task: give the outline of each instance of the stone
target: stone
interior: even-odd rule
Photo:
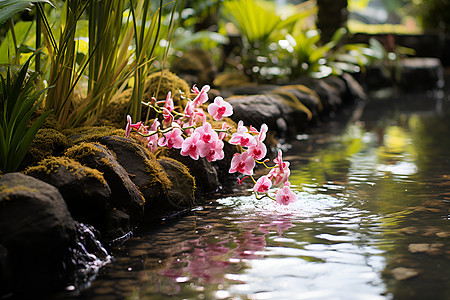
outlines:
[[[273,93],[282,96],[294,109],[301,110],[305,111],[307,115],[308,121],[317,121],[319,114],[323,109],[323,107],[320,98],[316,92],[302,85],[288,85],[280,87],[272,92]]]
[[[290,134],[294,134],[297,130],[305,125],[304,123],[307,118],[307,114],[303,111],[294,109],[293,107],[285,103],[281,96],[273,94],[259,94],[261,95],[239,96],[235,96],[225,99],[232,105],[234,113],[231,117],[233,121],[237,122],[242,120],[247,127],[251,125],[259,129],[264,123],[280,137],[284,137]],[[287,123],[290,125],[288,129]]]
[[[179,208],[179,209],[191,207],[196,203],[194,194],[196,186],[195,185],[195,179],[190,173],[190,171],[185,165],[178,161],[167,157],[158,158],[158,162],[162,167],[165,173],[169,179],[172,183],[172,187],[168,190],[169,200],[171,204],[169,208]]]
[[[221,189],[221,185],[219,181],[216,169],[204,158],[199,158],[197,161],[188,156],[182,156],[179,152],[179,150],[172,149],[168,149],[164,155],[180,162],[184,165],[188,167],[190,173],[195,179],[196,186],[195,197],[200,198],[210,194],[218,191]]]
[[[9,261],[13,276],[12,287],[13,295],[18,298],[27,294],[39,295],[55,289],[63,287],[67,278],[67,269],[70,262],[70,254],[69,249],[73,244],[76,234],[76,224],[69,212],[65,202],[57,188],[30,176],[19,173],[7,173],[0,178],[0,244],[8,250]]]
[[[218,71],[218,69],[210,52],[199,48],[194,48],[185,52],[182,56],[175,59],[171,64],[170,71],[176,74],[184,79],[188,78],[192,80],[187,80],[191,85],[195,84],[201,87],[204,85],[209,84],[213,81]]]
[[[145,199],[146,207],[154,207],[163,206],[168,204],[168,199],[167,190],[170,189],[172,184],[161,165],[157,161],[155,156],[149,151],[135,141],[124,137],[112,136],[99,137],[98,142],[106,146],[109,150],[113,152],[118,162],[125,170],[129,175],[130,178],[137,187]]]
[[[73,218],[77,221],[93,225],[97,227],[103,224],[109,199],[111,195],[111,189],[101,173],[97,170],[82,165],[78,162],[72,159],[65,157],[51,157],[41,161],[37,166],[27,168],[25,171],[26,174],[50,184],[58,188],[64,199]]]
[[[436,243],[431,244],[425,243],[413,243],[408,246],[408,250],[412,253],[423,253],[434,256],[436,255],[440,255],[444,254],[444,244]]]
[[[12,272],[10,264],[10,260],[8,250],[4,246],[0,245],[0,283],[1,281],[0,288],[0,299],[7,298],[7,295],[12,293]]]
[[[342,104],[342,100],[340,96],[340,92],[337,88],[330,84],[324,79],[313,78],[306,76],[295,79],[291,84],[298,84],[303,85],[316,92],[319,96],[323,107],[322,112],[327,113],[331,111],[336,111]]]
[[[392,274],[396,280],[402,281],[400,280],[406,280],[417,276],[421,273],[417,270],[412,268],[398,267],[392,270]]]
[[[97,143],[84,143],[84,142],[70,148],[65,152],[65,156],[73,159],[91,168],[99,170],[103,175],[111,190],[111,198],[110,196],[108,211],[121,210],[128,215],[130,219],[129,223],[123,222],[119,224],[127,225],[120,230],[127,232],[132,230],[142,219],[144,212],[144,206],[145,200],[137,187],[130,178],[127,172],[118,162],[112,152],[108,150],[105,146]],[[106,239],[114,239],[118,237],[114,233],[117,229],[109,226],[107,221],[104,228],[97,228],[104,234]]]
[[[419,58],[406,58],[401,60],[401,72],[399,85],[402,90],[406,92],[424,91],[443,88],[444,84],[444,68],[440,60],[436,58]]]
[[[73,145],[72,141],[71,141],[62,133],[54,129],[44,128],[46,129],[39,129],[33,139],[29,149],[22,162],[18,170],[22,170],[29,166],[35,165],[45,158],[51,156],[58,156],[62,154],[66,149]]]

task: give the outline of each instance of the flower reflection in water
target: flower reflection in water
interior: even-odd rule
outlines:
[[[183,241],[181,247],[181,252],[172,259],[158,274],[170,278],[174,281],[179,282],[190,282],[196,285],[218,284],[222,284],[226,281],[234,278],[233,274],[242,274],[247,267],[246,262],[250,260],[260,259],[264,258],[264,252],[266,245],[266,238],[274,233],[280,238],[283,232],[294,226],[290,221],[289,217],[283,216],[272,216],[272,220],[262,224],[254,220],[249,220],[234,224],[236,229],[226,235],[207,234],[195,239]]]

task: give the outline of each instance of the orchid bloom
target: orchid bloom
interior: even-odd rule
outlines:
[[[193,102],[197,108],[198,107],[200,106],[204,103],[209,100],[207,93],[210,89],[210,85],[206,85],[202,87],[201,91],[199,91],[197,87],[194,86],[192,90],[195,93],[197,93],[197,95],[194,99]]]
[[[225,122],[223,122],[221,128],[222,132],[219,132],[218,136],[220,140],[222,140],[226,137],[227,133],[222,131],[226,130],[233,128]]]
[[[190,156],[193,160],[198,160],[199,156],[199,146],[201,146],[204,142],[200,140],[201,135],[198,133],[194,132],[191,136],[187,138],[183,141],[180,154],[184,156]]]
[[[219,139],[216,140],[210,143],[205,143],[200,145],[199,148],[200,156],[202,157],[206,157],[206,159],[210,162],[223,159],[224,157],[224,153],[223,149],[224,145],[223,141]]]
[[[243,121],[239,121],[238,123],[238,127],[237,132],[233,133],[231,138],[229,142],[231,144],[239,145],[243,147],[249,147],[254,146],[258,143],[257,142],[254,137],[250,134],[248,132],[247,128],[243,125]]]
[[[217,139],[218,141],[218,135],[212,128],[211,124],[207,122],[202,125],[202,126],[195,129],[195,133],[196,132],[200,134],[200,138],[203,142],[207,143],[211,143],[216,141]]]
[[[234,155],[231,162],[231,166],[229,170],[229,173],[233,173],[237,171],[238,172],[247,175],[253,175],[253,169],[255,166],[255,161],[248,151],[246,151],[242,153],[238,153]]]
[[[256,192],[260,193],[264,193],[268,192],[268,191],[272,185],[272,183],[270,179],[266,176],[261,176],[263,177],[260,177],[254,186],[253,190]]]
[[[174,106],[173,99],[171,97],[171,92],[169,91],[166,98],[164,106],[164,108],[168,110],[169,114],[170,113],[174,110]]]
[[[227,117],[232,115],[233,113],[233,109],[230,103],[226,102],[222,97],[219,96],[215,98],[213,103],[208,106],[208,113],[217,121],[221,120],[223,117]]]
[[[158,141],[158,145],[162,147],[163,146],[167,146],[170,150],[170,148],[174,148],[178,149],[182,148],[182,144],[184,140],[182,136],[182,132],[180,128],[178,127],[176,123],[171,124],[174,128],[170,131],[169,132],[164,134]]]
[[[274,180],[274,185],[284,184],[288,179],[290,175],[290,172],[289,167],[290,163],[288,162],[284,162],[282,159],[282,152],[283,151],[279,150],[278,155],[273,161],[278,165],[277,167],[273,169],[269,172],[268,177],[272,180]]]
[[[290,188],[290,184],[287,180],[282,188],[278,191],[275,199],[277,203],[285,205],[287,205],[296,201],[297,200],[297,196],[296,195]]]
[[[125,131],[126,137],[130,137],[129,136],[131,132],[132,128],[138,131],[138,130],[142,127],[143,123],[142,121],[137,122],[139,123],[133,124],[132,123],[132,119],[130,115],[127,115],[127,123]]]
[[[195,109],[193,101],[188,101],[184,110],[185,117],[190,118],[194,117]]]
[[[152,134],[147,137],[147,146],[153,153],[156,151],[158,144],[158,134],[156,133],[159,129],[160,123],[156,118],[150,127],[150,131],[147,133]]]
[[[173,122],[174,118],[174,117],[170,111],[165,107],[163,109],[163,124],[167,125]]]
[[[248,150],[251,154],[252,157],[256,160],[260,160],[264,158],[266,156],[267,152],[267,148],[265,144],[259,141],[256,141],[258,142],[254,145],[250,146]]]

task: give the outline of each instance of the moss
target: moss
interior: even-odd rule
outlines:
[[[308,120],[311,120],[313,115],[311,111],[292,93],[287,91],[274,91],[273,93],[277,95],[281,96],[282,101],[291,107],[295,110],[297,110],[305,112],[307,116]]]
[[[10,200],[9,194],[14,194],[21,191],[26,192],[35,193],[39,193],[39,190],[35,188],[32,188],[21,185],[17,185],[12,187],[8,187],[5,185],[0,185],[0,197],[8,201],[9,200]],[[4,194],[4,196],[2,195],[1,194]]]
[[[118,97],[113,100],[109,102],[108,106],[102,114],[98,122],[98,125],[105,126],[111,126],[117,128],[125,128],[126,124],[126,118],[128,106],[132,93],[132,89],[127,89],[121,93]]]
[[[71,141],[75,144],[82,142],[93,142],[97,141],[100,137],[114,135],[125,137],[125,130],[116,128],[111,126],[90,126],[88,127],[82,127],[66,130],[62,132],[67,135]]]
[[[57,156],[61,154],[68,148],[72,146],[72,142],[63,134],[56,130],[47,128],[38,130],[22,163],[20,169],[23,169],[28,166],[34,165],[43,159],[50,156]]]
[[[188,167],[176,160],[168,157],[161,157],[157,162],[162,165],[167,176],[172,182],[172,187],[168,191],[170,196],[170,200],[175,206],[182,207],[188,207],[194,205],[195,199],[194,195],[196,188],[195,178],[191,174]]]
[[[84,158],[93,156],[98,154],[102,152],[101,149],[97,148],[94,144],[86,142],[82,142],[66,150],[65,155],[65,156],[69,157],[78,161],[82,161]]]
[[[95,178],[98,181],[105,185],[107,184],[103,176],[103,173],[95,169],[84,166],[78,162],[74,160],[67,157],[50,157],[43,160],[37,165],[32,167],[27,168],[24,172],[26,174],[35,173],[33,172],[42,173],[46,173],[48,176],[52,173],[56,173],[61,166],[66,168],[67,170],[78,178],[87,177]]]

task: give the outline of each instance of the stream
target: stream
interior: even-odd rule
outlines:
[[[298,201],[286,207],[275,204],[268,198],[257,200],[249,194],[231,196],[206,202],[186,215],[167,221],[156,229],[140,229],[127,241],[111,248],[112,262],[101,269],[97,277],[85,290],[69,292],[58,295],[58,299],[343,299],[450,299],[450,138],[449,97],[436,93],[372,99],[357,118],[351,119],[344,113],[301,134],[285,148],[284,159],[291,162],[291,186],[298,196]]]

